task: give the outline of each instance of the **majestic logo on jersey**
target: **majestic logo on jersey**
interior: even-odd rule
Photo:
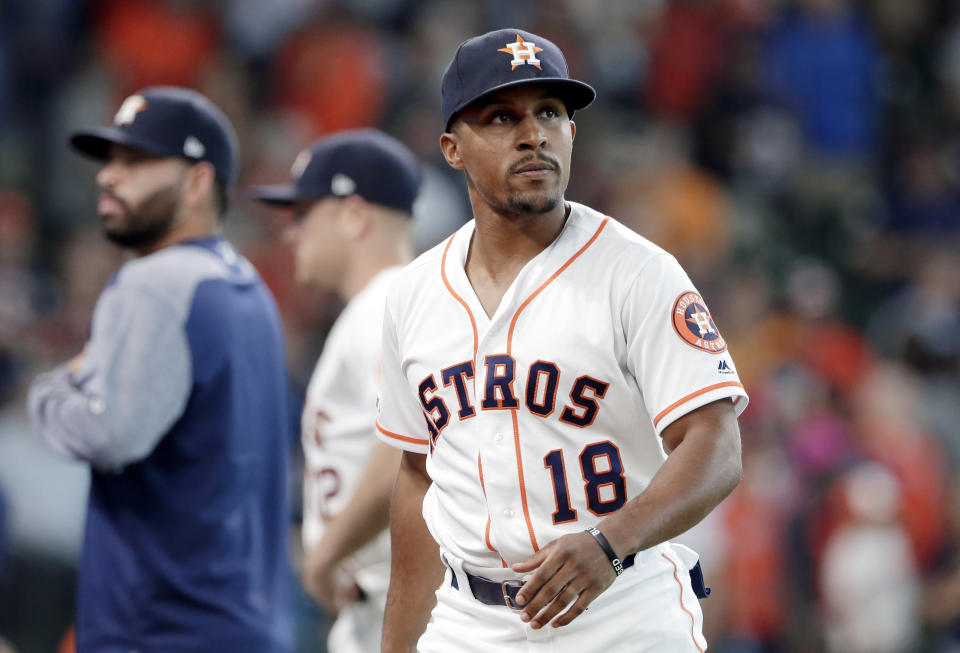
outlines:
[[[145,98],[140,95],[133,95],[126,98],[115,115],[114,120],[114,124],[119,126],[133,124],[137,114],[147,108],[147,104]]]
[[[727,349],[726,343],[717,328],[701,296],[695,292],[689,291],[681,294],[677,299],[674,304],[671,316],[674,329],[678,336],[688,344],[696,348],[709,353],[721,353]]]
[[[728,364],[726,360],[721,360],[718,365],[717,369],[718,373],[726,375],[735,374],[735,370]]]
[[[528,64],[536,67],[541,70],[540,61],[535,55],[543,50],[531,42],[524,41],[518,33],[516,41],[507,43],[504,48],[501,48],[496,51],[510,54],[514,57],[510,62],[512,66],[511,70],[515,70],[518,66]]]

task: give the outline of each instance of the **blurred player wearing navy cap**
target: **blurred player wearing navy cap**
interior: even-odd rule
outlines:
[[[701,652],[706,648],[697,596],[706,595],[696,553],[667,541],[697,523],[733,489],[740,476],[740,442],[736,416],[748,399],[704,301],[673,257],[606,215],[565,199],[576,128],[570,116],[593,102],[594,89],[570,77],[562,52],[549,40],[522,30],[502,29],[463,42],[443,75],[441,151],[450,167],[464,172],[474,219],[401,272],[386,299],[377,431],[380,439],[404,450],[391,505],[392,572],[382,641],[384,652],[628,651]]]
[[[288,652],[293,648],[287,537],[288,503],[289,391],[281,324],[274,300],[253,267],[218,235],[237,168],[236,135],[228,120],[209,100],[192,90],[153,86],[125,99],[111,126],[76,132],[70,139],[75,149],[104,163],[96,178],[100,194],[97,208],[107,237],[136,255],[116,272],[97,301],[89,341],[79,356],[34,380],[27,400],[31,419],[41,438],[55,451],[90,464],[92,477],[78,587],[77,647],[80,652],[185,651]]]
[[[397,140],[375,129],[346,130],[323,139],[301,152],[293,164],[291,185],[258,187],[252,195],[260,201],[292,210],[295,217],[285,234],[294,252],[297,282],[336,293],[346,304],[329,333],[307,389],[302,418],[302,442],[305,460],[303,543],[305,554],[303,581],[310,595],[336,617],[327,642],[330,653],[378,652],[390,568],[388,522],[390,497],[401,452],[375,439],[377,381],[379,373],[383,307],[386,293],[401,266],[412,258],[411,227],[413,205],[421,183],[421,169],[413,154]]]

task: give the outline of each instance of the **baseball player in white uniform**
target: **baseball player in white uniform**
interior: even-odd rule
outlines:
[[[390,567],[388,521],[390,497],[400,452],[377,441],[375,434],[377,379],[379,373],[383,307],[388,286],[402,266],[412,258],[411,211],[423,176],[413,154],[394,138],[373,129],[347,130],[322,140],[300,154],[294,164],[292,185],[255,188],[254,197],[266,203],[294,208],[297,217],[286,234],[294,249],[297,281],[335,292],[347,303],[329,333],[307,389],[302,418],[302,443],[305,457],[303,527],[304,585],[311,596],[337,617],[328,636],[328,650],[334,653],[365,653],[378,651]]]
[[[382,651],[704,651],[699,596],[706,595],[695,552],[668,541],[702,519],[737,485],[741,474],[738,416],[748,402],[732,359],[701,295],[672,256],[611,218],[565,199],[575,126],[570,116],[594,100],[593,88],[570,77],[562,54],[552,42],[528,32],[511,29],[491,32],[462,43],[443,77],[443,153],[450,166],[464,171],[475,219],[401,271],[388,295],[384,321],[378,436],[404,451],[392,502],[392,571],[382,643]]]

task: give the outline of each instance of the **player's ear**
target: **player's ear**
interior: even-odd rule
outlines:
[[[463,169],[463,165],[459,149],[459,140],[456,134],[452,132],[444,132],[440,138],[440,145],[442,153],[448,164],[455,169]]]
[[[576,125],[574,121],[570,120],[571,137],[571,141],[575,139],[576,129]]]
[[[206,161],[201,161],[189,166],[184,183],[183,196],[184,205],[191,208],[203,206],[208,203],[211,207],[215,206],[215,172],[212,164]]]
[[[342,200],[344,210],[340,212],[339,222],[344,236],[350,240],[359,240],[372,229],[374,217],[371,205],[358,195],[351,195]]]

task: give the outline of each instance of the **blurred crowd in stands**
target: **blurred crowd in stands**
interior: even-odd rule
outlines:
[[[514,25],[551,38],[565,51],[574,74],[598,88],[598,102],[579,114],[569,198],[603,210],[676,255],[709,303],[752,399],[741,421],[745,476],[739,488],[685,539],[701,552],[713,597],[702,602],[711,649],[721,653],[802,652],[886,653],[960,650],[960,127],[960,4],[950,0],[612,0],[602,2],[485,0],[5,0],[0,3],[0,633],[25,650],[53,650],[71,621],[74,565],[85,501],[85,468],[54,458],[30,438],[22,400],[31,377],[77,353],[87,336],[93,301],[123,255],[101,238],[95,210],[94,166],[71,153],[65,143],[70,128],[107,122],[124,96],[148,84],[177,84],[199,89],[223,108],[240,132],[243,168],[226,233],[256,265],[275,293],[285,320],[294,388],[301,392],[338,306],[333,298],[294,288],[290,256],[279,236],[288,216],[257,207],[244,196],[248,184],[283,182],[297,150],[318,136],[345,127],[376,125],[409,144],[427,165],[427,186],[416,213],[417,249],[426,250],[470,217],[465,188],[440,157],[439,77],[460,40],[490,29]],[[304,607],[302,630],[307,643],[318,619]]]

